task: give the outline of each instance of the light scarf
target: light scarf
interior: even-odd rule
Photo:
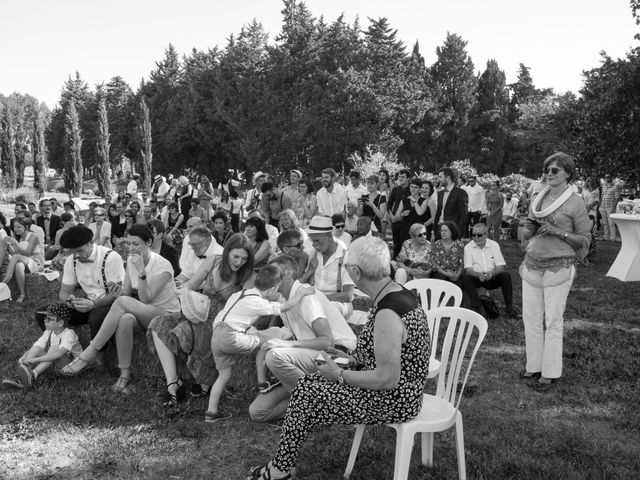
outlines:
[[[550,190],[550,186],[546,186],[534,199],[531,206],[531,211],[537,218],[541,219],[547,217],[565,203],[570,198],[573,193],[572,189],[568,187],[566,189],[553,203],[546,208],[541,210],[538,210],[542,203],[542,199],[547,195]]]

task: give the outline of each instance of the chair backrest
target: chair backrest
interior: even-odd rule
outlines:
[[[406,283],[404,287],[410,290],[416,290],[420,299],[423,309],[426,313],[433,308],[449,306],[456,307],[460,307],[463,297],[463,291],[455,284],[448,281],[437,279],[415,279]],[[436,350],[438,343],[438,330],[429,316],[427,316],[429,329],[431,334],[432,353],[431,358],[435,358]]]
[[[440,307],[428,311],[427,316],[434,325],[434,329],[439,329],[442,320],[449,321],[443,343],[441,359],[441,366],[436,393],[436,397],[442,398],[453,404],[457,409],[476,355],[487,331],[487,321],[479,314],[471,310],[455,307]],[[463,368],[466,369],[462,383],[458,391],[460,378]],[[471,342],[476,342],[470,354],[466,353]]]

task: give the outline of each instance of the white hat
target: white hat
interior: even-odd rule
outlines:
[[[314,216],[311,220],[308,228],[305,230],[309,235],[314,234],[324,234],[333,232],[333,227],[331,218],[327,216]]]
[[[157,174],[154,177],[154,181],[156,181],[160,179],[161,179],[161,175]]]
[[[0,301],[2,301],[10,299],[11,297],[10,289],[6,283],[0,283]]]
[[[254,172],[253,179],[254,184],[256,180],[260,177],[265,176],[265,178],[267,174],[261,171],[259,171],[255,173]]]
[[[184,289],[178,295],[182,312],[187,319],[193,323],[201,323],[207,320],[210,307],[210,298],[206,295],[201,294],[192,290]]]

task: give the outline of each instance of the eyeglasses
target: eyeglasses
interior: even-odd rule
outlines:
[[[472,236],[474,238],[478,238],[482,237],[486,235],[486,233],[473,233]]]
[[[94,213],[94,217],[103,216],[105,215],[102,213]]]
[[[563,169],[559,167],[548,167],[545,171],[546,175],[550,173],[554,175],[558,174]]]
[[[297,243],[299,244],[287,245],[283,245],[282,249],[283,248],[300,248],[301,246],[301,244]]]
[[[345,224],[336,224],[335,227],[336,229],[340,229],[345,228]]]
[[[416,236],[418,237],[416,238],[422,238],[427,236],[426,230],[425,232],[418,233]]]
[[[132,215],[129,215],[128,214],[124,215],[126,218],[132,218]]]

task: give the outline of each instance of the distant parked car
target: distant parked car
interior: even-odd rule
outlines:
[[[52,177],[56,176],[57,173],[55,169],[51,168],[49,168],[46,173],[46,177]]]

